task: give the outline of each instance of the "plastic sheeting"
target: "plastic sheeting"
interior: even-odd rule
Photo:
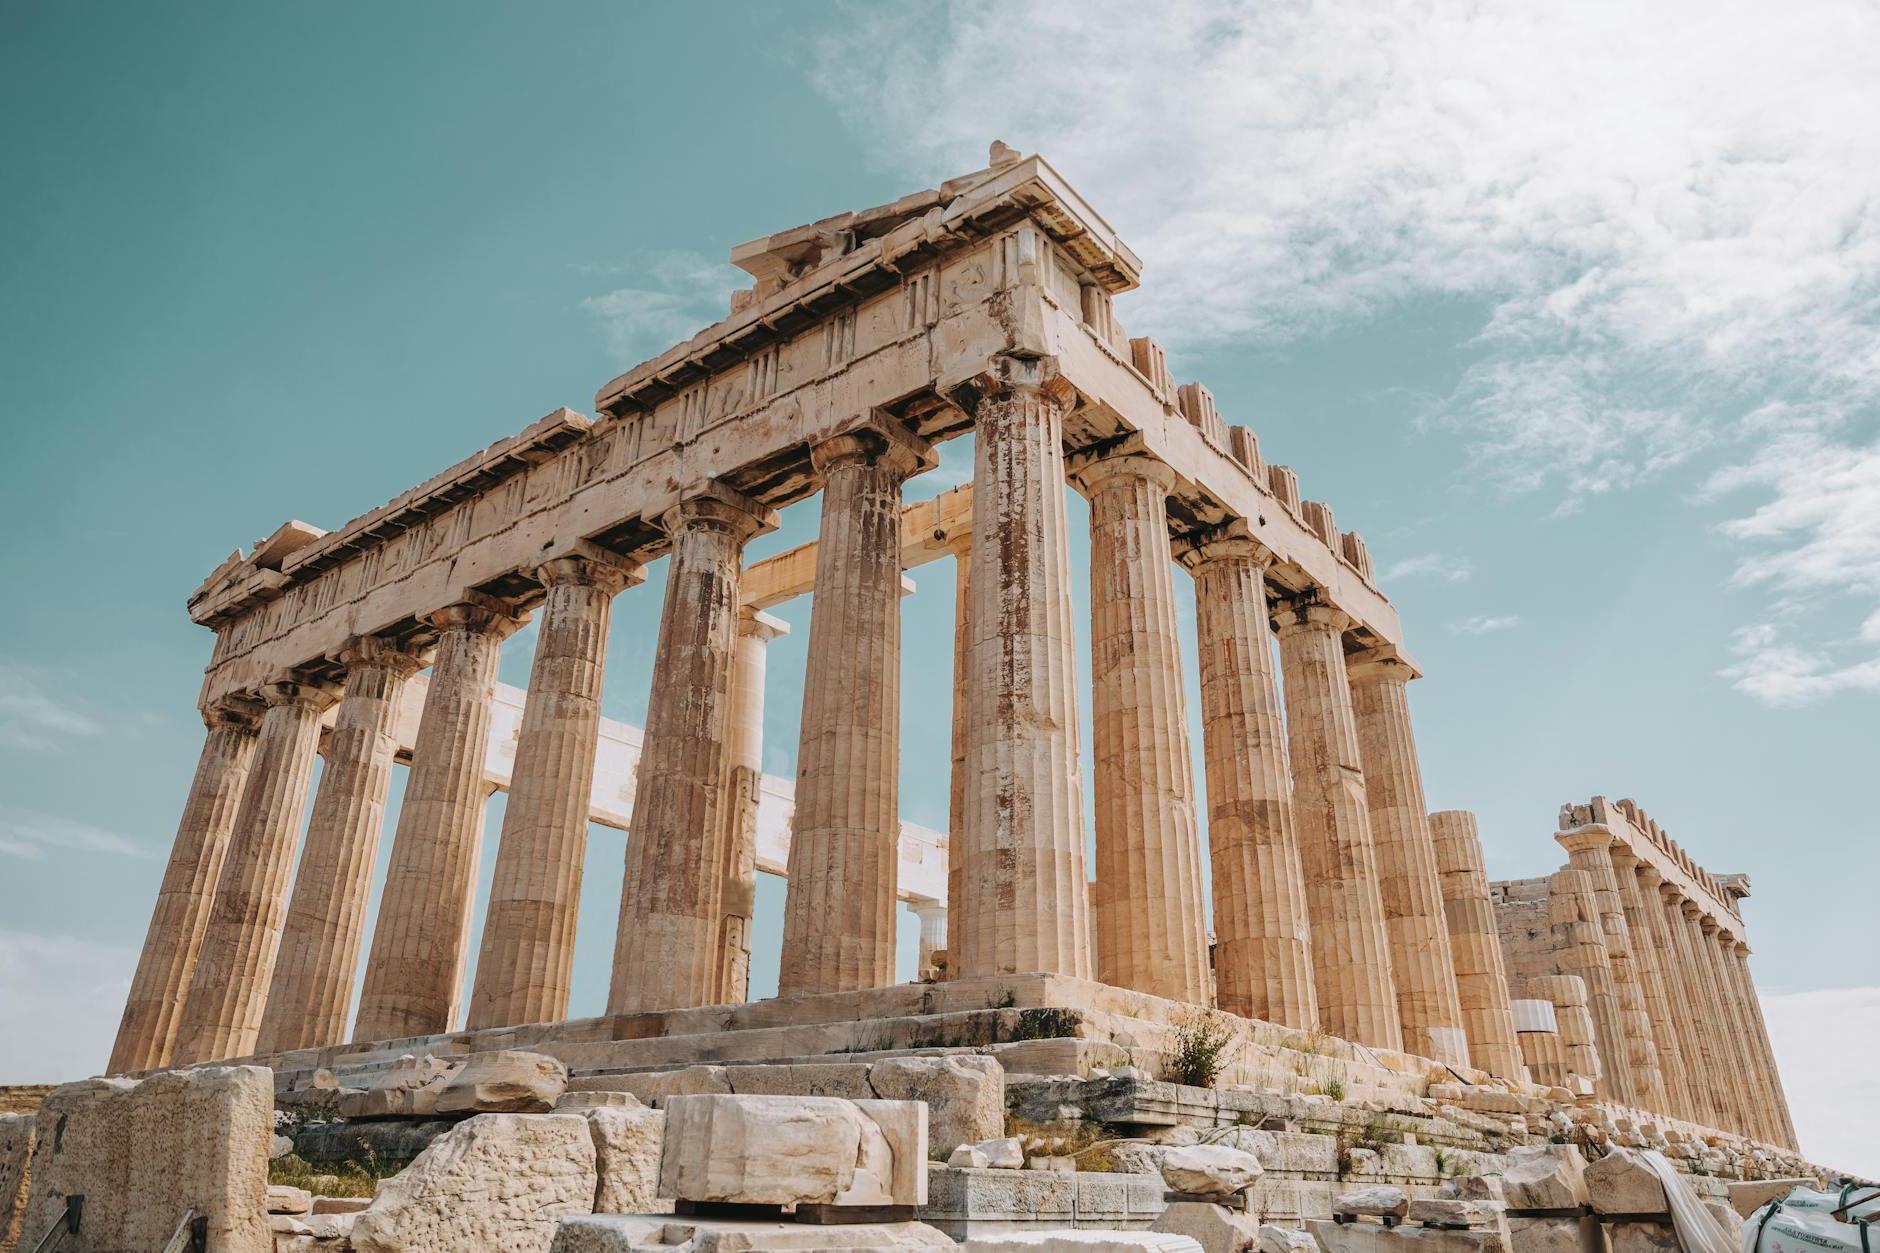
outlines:
[[[1727,1235],[1698,1199],[1684,1178],[1663,1154],[1654,1150],[1641,1153],[1642,1158],[1659,1179],[1665,1190],[1675,1231],[1683,1253],[1737,1253]]]
[[[1851,1187],[1828,1193],[1799,1187],[1758,1209],[1748,1218],[1743,1232],[1741,1253],[1880,1253],[1880,1231],[1870,1229],[1880,1221],[1880,1189]]]

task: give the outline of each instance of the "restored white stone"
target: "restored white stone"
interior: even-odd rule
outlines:
[[[1163,1180],[1172,1191],[1201,1195],[1232,1195],[1252,1185],[1264,1173],[1260,1161],[1253,1154],[1219,1145],[1193,1145],[1173,1148],[1163,1154],[1160,1167]]]

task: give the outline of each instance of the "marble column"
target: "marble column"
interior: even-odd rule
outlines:
[[[656,657],[630,830],[608,1005],[610,1015],[682,1008],[711,1003],[723,980],[719,940],[725,867],[721,819],[743,546],[753,535],[776,524],[770,509],[716,484],[708,492],[679,503],[662,516],[672,544]]]
[[[1504,1078],[1521,1081],[1525,1076],[1523,1059],[1516,1032],[1500,939],[1474,813],[1451,810],[1428,814],[1427,821],[1437,872],[1463,1028],[1467,1035],[1468,1057],[1474,1066]]]
[[[1616,839],[1610,850],[1616,886],[1638,974],[1662,1082],[1662,1102],[1655,1111],[1679,1117],[1688,1104],[1688,1083],[1681,1045],[1672,1014],[1661,959],[1661,950],[1654,944],[1647,916],[1647,904],[1638,884],[1639,859],[1624,842]]]
[[[425,664],[419,655],[382,638],[362,637],[349,642],[337,655],[346,670],[343,690],[323,754],[323,763],[256,1048],[264,1054],[343,1042],[360,959],[373,870],[380,842],[397,744],[395,723],[405,682]]]
[[[986,390],[977,399],[965,774],[966,822],[950,853],[960,861],[959,891],[950,906],[950,958],[959,979],[1042,971],[1088,978],[1093,974],[1078,757],[1074,651],[1062,444],[1062,417],[1073,391],[1044,361],[1002,358],[1002,374],[981,381]]]
[[[918,959],[918,978],[926,980],[934,977],[936,958],[944,956],[948,942],[948,911],[945,903],[936,901],[918,901],[910,906],[920,925]]]
[[[1391,961],[1406,1051],[1458,1066],[1470,1062],[1418,758],[1407,701],[1407,684],[1416,674],[1393,646],[1378,646],[1348,656],[1347,665],[1380,888],[1391,947]]]
[[[187,1000],[197,957],[255,749],[259,717],[255,707],[247,702],[225,702],[202,711],[207,732],[158,894],[109,1063],[110,1074],[137,1072],[164,1067],[172,1060],[180,1011]]]
[[[1715,924],[1695,901],[1684,899],[1678,903],[1683,920],[1683,941],[1688,965],[1688,974],[1699,999],[1701,1017],[1705,1024],[1712,1063],[1708,1076],[1717,1129],[1735,1131],[1743,1125],[1746,1111],[1733,1073],[1735,1052],[1732,1034],[1737,1028],[1728,1015],[1708,952],[1714,944]]]
[[[1091,539],[1091,625],[1096,871],[1093,887],[1098,980],[1193,1005],[1213,1002],[1202,896],[1199,844],[1178,639],[1166,502],[1175,474],[1166,464],[1138,452],[1079,457],[1070,477],[1089,500]]]
[[[1773,1143],[1775,1138],[1770,1117],[1772,1104],[1762,1071],[1761,1058],[1755,1043],[1756,1014],[1752,996],[1746,1000],[1743,985],[1739,980],[1736,952],[1739,942],[1734,932],[1721,925],[1713,935],[1716,969],[1732,1045],[1733,1060],[1738,1072],[1738,1089],[1742,1098],[1744,1119],[1742,1131],[1753,1138]]]
[[[970,672],[971,534],[952,542],[955,571],[955,609],[951,728],[951,763],[949,799],[947,901],[949,906],[963,897],[962,857],[957,854],[963,847],[968,808],[966,756],[970,702],[968,678]],[[950,955],[942,979],[957,978],[957,963]]]
[[[1569,1075],[1578,1075],[1597,1086],[1605,1070],[1603,1054],[1598,1044],[1593,1012],[1589,1009],[1586,982],[1578,976],[1565,975],[1530,978],[1527,989],[1531,995],[1549,1000],[1553,1004],[1561,1054]]]
[[[1293,783],[1287,759],[1265,580],[1272,553],[1245,534],[1244,525],[1212,531],[1180,553],[1194,580],[1213,906],[1216,997],[1222,1010],[1303,1031],[1315,1030],[1319,1023],[1305,886],[1293,812]]]
[[[253,1055],[284,922],[288,882],[306,814],[322,715],[334,694],[323,686],[280,680],[261,689],[268,708],[262,718],[250,775],[243,792],[178,1030],[173,1061],[181,1064]]]
[[[1305,601],[1283,607],[1277,615],[1291,763],[1294,771],[1294,809],[1312,930],[1312,953],[1321,1027],[1330,1034],[1378,1048],[1402,1049],[1403,1036],[1356,728],[1341,638],[1351,620],[1329,606]]]
[[[1598,904],[1590,876],[1581,868],[1569,866],[1549,877],[1550,925],[1560,943],[1559,963],[1566,974],[1579,977],[1585,988],[1585,1002],[1594,1027],[1602,1067],[1597,1078],[1597,1094],[1607,1100],[1637,1105],[1626,1046],[1626,1041]]]
[[[1728,1101],[1733,1115],[1729,1128],[1745,1135],[1754,1135],[1759,1105],[1746,1044],[1747,1033],[1746,1010],[1738,1005],[1733,981],[1725,965],[1725,951],[1734,949],[1735,938],[1710,914],[1697,919],[1700,935],[1698,954],[1718,1012],[1719,1037],[1722,1044],[1723,1078],[1729,1089]]]
[[[546,590],[493,874],[466,1026],[471,1030],[565,1019],[572,986],[572,966],[600,725],[607,642],[614,597],[644,577],[640,565],[598,548],[554,557],[537,568],[534,575]]]
[[[1699,1123],[1720,1129],[1727,1126],[1732,1116],[1719,1077],[1725,1064],[1719,1038],[1717,1013],[1698,965],[1694,941],[1699,938],[1693,920],[1699,911],[1672,882],[1664,881],[1658,887],[1673,957],[1693,1030],[1687,1052],[1693,1059],[1691,1073]]]
[[[1754,1070],[1762,1099],[1766,1102],[1765,1115],[1761,1123],[1765,1137],[1772,1143],[1794,1150],[1799,1149],[1784,1089],[1767,1030],[1766,1022],[1748,964],[1751,948],[1739,938],[1730,956],[1733,960],[1733,976],[1737,987],[1739,1003],[1746,1008],[1748,1042],[1754,1059]]]
[[[1613,836],[1605,825],[1597,824],[1558,833],[1556,839],[1568,850],[1570,862],[1587,874],[1596,902],[1607,949],[1631,1084],[1631,1103],[1651,1111],[1665,1109],[1665,1094],[1649,1017],[1647,1013],[1640,968],[1617,890],[1617,880],[1610,852]]]
[[[1552,1002],[1535,994],[1510,1001],[1511,1015],[1523,1064],[1531,1082],[1549,1086],[1567,1086],[1568,1073],[1556,1009]]]
[[[758,815],[761,796],[764,704],[768,644],[789,631],[788,623],[746,605],[739,608],[726,737],[726,769],[721,801],[725,876],[720,892],[718,975],[713,1003],[738,1004],[748,1000],[752,920],[755,906]]]
[[[894,982],[899,825],[900,531],[902,484],[907,476],[932,460],[931,452],[894,427],[885,425],[836,436],[813,447],[811,456],[824,484],[800,732],[793,830],[789,859],[779,982],[781,996],[853,991]]]
[[[352,1039],[366,1041],[436,1034],[452,1030],[458,1017],[489,788],[484,774],[501,643],[525,621],[504,604],[481,601],[456,603],[426,617],[438,638],[369,953]]]
[[[1696,1051],[1696,1029],[1692,1020],[1692,998],[1686,987],[1679,949],[1670,933],[1661,898],[1660,885],[1664,882],[1661,872],[1647,861],[1636,861],[1633,871],[1641,924],[1634,933],[1643,937],[1642,943],[1655,951],[1659,978],[1664,994],[1669,1031],[1658,1035],[1661,1047],[1669,1040],[1674,1044],[1681,1081],[1672,1089],[1673,1115],[1695,1123],[1707,1121],[1700,1079],[1704,1063]]]

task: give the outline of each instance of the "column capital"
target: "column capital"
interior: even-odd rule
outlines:
[[[993,359],[992,368],[968,379],[950,391],[949,398],[969,413],[975,413],[980,403],[998,398],[1029,393],[1067,409],[1076,402],[1076,389],[1062,373],[1056,356],[1019,357],[1001,354]]]
[[[461,630],[480,635],[490,635],[501,641],[513,634],[529,621],[529,614],[509,601],[475,592],[466,592],[466,598],[420,616],[422,623],[439,631]]]
[[[775,529],[778,524],[777,512],[756,499],[714,480],[665,510],[660,516],[659,523],[668,534],[675,536],[682,531],[717,531],[731,535],[741,544],[759,534]]]
[[[1263,574],[1277,559],[1277,553],[1252,535],[1251,526],[1245,518],[1235,518],[1217,526],[1189,534],[1174,542],[1173,547],[1177,561],[1192,572],[1211,562],[1221,560],[1248,560]]]
[[[1359,647],[1346,653],[1346,665],[1349,678],[1354,681],[1390,681],[1402,683],[1421,677],[1421,672],[1397,644],[1386,642]]]
[[[1735,955],[1745,960],[1753,951],[1745,939],[1739,936],[1734,937],[1735,941],[1733,950]]]
[[[1623,870],[1632,869],[1643,864],[1629,844],[1625,840],[1615,837],[1610,848],[1610,854],[1616,868]]]
[[[1613,837],[1609,828],[1602,824],[1589,823],[1572,829],[1557,832],[1555,838],[1569,853],[1609,851],[1613,843]]]
[[[1352,625],[1354,620],[1342,611],[1315,599],[1297,598],[1274,605],[1273,615],[1278,634],[1282,639],[1310,628],[1342,633]]]
[[[737,620],[737,633],[740,638],[754,639],[768,643],[789,633],[790,625],[783,620],[746,604],[739,608]]]
[[[1165,495],[1173,488],[1176,478],[1175,471],[1165,462],[1146,451],[1139,436],[1132,435],[1120,442],[1103,448],[1081,451],[1066,458],[1067,481],[1084,495],[1091,496],[1116,481],[1133,479],[1146,481],[1159,487]]]
[[[644,567],[638,562],[611,552],[587,541],[581,541],[566,551],[555,555],[537,564],[532,572],[534,578],[546,588],[562,586],[596,587],[613,596],[645,579]]]
[[[1643,887],[1647,890],[1657,890],[1664,881],[1662,873],[1649,862],[1641,860],[1636,865],[1635,871]]]
[[[228,727],[252,732],[258,729],[259,721],[264,706],[259,695],[251,696],[232,695],[219,698],[200,711],[205,726],[211,730],[221,727]]]
[[[339,696],[338,688],[330,684],[306,681],[293,676],[283,676],[260,686],[261,698],[269,708],[291,705],[301,705],[316,713],[323,711],[336,702]]]
[[[400,641],[377,636],[353,636],[329,655],[349,672],[360,667],[377,666],[407,677],[418,672],[430,663],[431,650],[416,647],[409,641]]]
[[[844,429],[810,445],[810,457],[818,473],[826,475],[836,466],[853,463],[878,464],[890,470],[900,480],[938,465],[938,457],[930,442],[911,433],[901,423],[881,414],[870,414],[847,425]]]

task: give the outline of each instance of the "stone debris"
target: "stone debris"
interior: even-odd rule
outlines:
[[[876,1063],[869,1068],[868,1080],[875,1096],[882,1099],[925,1101],[929,1109],[930,1153],[949,1153],[958,1145],[998,1138],[1005,1124],[1005,1069],[996,1059],[977,1054],[949,1054],[944,1056],[891,1058]]]
[[[1336,1196],[1332,1207],[1334,1215],[1403,1218],[1407,1212],[1410,1201],[1403,1189],[1393,1186],[1379,1186]]]
[[[532,1113],[551,1111],[567,1086],[567,1068],[560,1060],[541,1054],[515,1050],[494,1050],[472,1054],[461,1068],[451,1073],[437,1097],[436,1112],[440,1114],[501,1112]]]
[[[924,1201],[925,1170],[913,1168],[926,1161],[925,1107],[913,1102],[851,1102],[837,1098],[714,1095],[693,1095],[668,1098],[659,1194],[681,1200],[749,1204],[918,1204]]]
[[[771,1250],[888,1250],[910,1248],[957,1249],[955,1243],[936,1228],[916,1221],[815,1226],[789,1222],[716,1218],[608,1215],[599,1214],[563,1219],[549,1253],[639,1253],[643,1250],[658,1250],[670,1253],[760,1253]]]
[[[1664,1186],[1651,1167],[1637,1151],[1616,1146],[1603,1157],[1587,1165],[1584,1172],[1584,1182],[1592,1207],[1601,1214],[1666,1214],[1670,1210]]]
[[[965,1253],[1083,1253],[1201,1253],[1202,1246],[1191,1237],[1166,1233],[1086,1230],[1019,1232],[973,1237],[961,1246]]]
[[[972,1147],[982,1159],[985,1167],[995,1169],[1022,1169],[1026,1163],[1022,1141],[1016,1137],[1000,1137],[981,1141]]]
[[[1194,1240],[1207,1253],[1246,1253],[1259,1247],[1261,1239],[1259,1219],[1254,1215],[1212,1202],[1176,1201],[1171,1203],[1150,1229],[1154,1232],[1186,1236]]]
[[[1603,1253],[1605,1242],[1599,1231],[1597,1222],[1589,1218],[1559,1217],[1508,1217],[1507,1224],[1509,1241],[1515,1253]]]
[[[271,1160],[278,1160],[292,1154],[295,1149],[293,1140],[286,1135],[276,1134],[272,1138],[269,1156]]]
[[[312,1211],[313,1196],[309,1191],[296,1187],[280,1185],[269,1185],[266,1192],[266,1207],[268,1213],[282,1215],[302,1215]]]
[[[453,1079],[466,1066],[462,1059],[440,1059],[428,1054],[421,1057],[407,1054],[396,1061],[372,1087],[343,1095],[338,1102],[338,1113],[349,1119],[432,1117],[439,1113],[438,1101]]]
[[[356,1215],[351,1235],[355,1253],[443,1253],[447,1250],[501,1249],[508,1253],[547,1253],[561,1218],[590,1212],[596,1193],[595,1151],[587,1120],[579,1115],[494,1113],[474,1116],[436,1140],[405,1170],[381,1183],[370,1207]]]
[[[953,1149],[949,1155],[946,1164],[951,1167],[975,1169],[984,1169],[989,1167],[989,1160],[985,1152],[975,1144],[961,1144]]]
[[[1473,1201],[1445,1198],[1419,1198],[1408,1201],[1404,1216],[1407,1221],[1433,1227],[1466,1228],[1487,1225],[1497,1217],[1495,1210]]]
[[[1160,1169],[1163,1180],[1172,1191],[1196,1196],[1231,1196],[1251,1186],[1264,1173],[1259,1158],[1250,1153],[1220,1145],[1193,1145],[1171,1148],[1162,1155]]]
[[[594,1145],[597,1186],[592,1209],[597,1213],[644,1213],[654,1208],[658,1191],[666,1112],[645,1107],[634,1101],[632,1106],[609,1104],[573,1110],[585,1114]]]
[[[1510,1150],[1502,1181],[1506,1204],[1511,1209],[1561,1209],[1586,1204],[1585,1158],[1575,1145],[1544,1144],[1520,1146]]]
[[[1259,1227],[1258,1253],[1318,1253],[1318,1246],[1311,1234],[1303,1229],[1272,1224],[1266,1224]]]
[[[1704,1200],[1702,1204],[1734,1249],[1740,1246],[1745,1220],[1729,1202],[1713,1198]]]

